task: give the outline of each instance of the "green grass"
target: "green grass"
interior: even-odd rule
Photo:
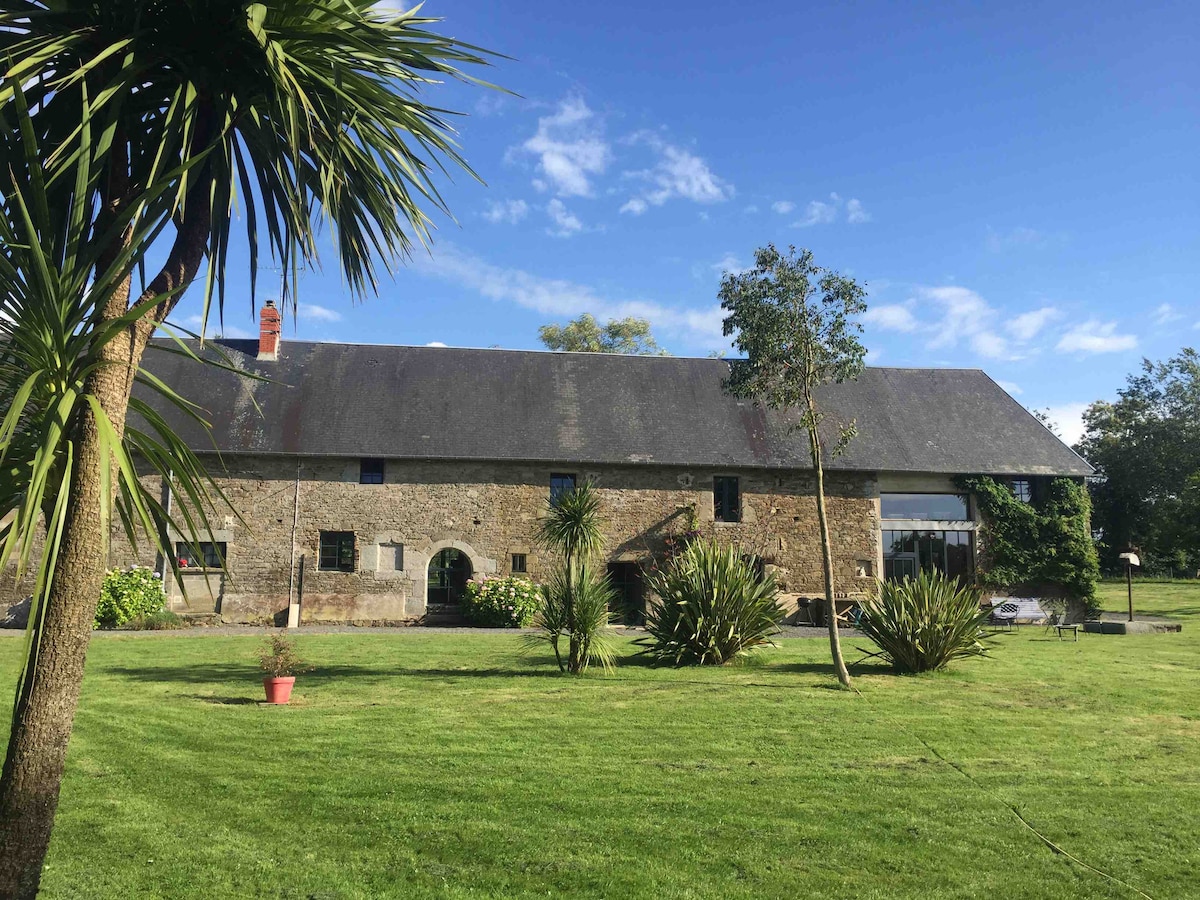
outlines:
[[[1197,896],[1200,837],[1200,587],[1144,587],[1140,595],[1145,610],[1176,611],[1185,623],[1183,634],[1081,637],[1064,643],[1034,626],[998,636],[994,659],[961,662],[942,676],[896,677],[872,664],[855,668],[862,697],[835,691],[822,640],[789,640],[754,665],[713,670],[648,668],[625,656],[615,676],[559,677],[548,659],[520,657],[514,635],[302,635],[301,652],[320,668],[300,678],[293,706],[264,708],[250,638],[111,635],[94,640],[44,883],[46,897],[579,897],[728,898],[774,897],[935,898],[1131,897],[1132,892],[1054,853],[1015,818],[1010,807],[1070,853],[1158,898]],[[21,641],[0,640],[0,676],[11,685]]]

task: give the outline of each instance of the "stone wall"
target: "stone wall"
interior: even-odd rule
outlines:
[[[384,484],[358,484],[358,459],[303,459],[276,457],[226,457],[226,474],[218,480],[241,519],[225,510],[212,517],[215,539],[227,543],[229,574],[189,572],[186,599],[171,585],[171,606],[180,612],[215,612],[228,622],[282,620],[291,597],[300,596],[302,621],[396,621],[417,619],[425,613],[427,566],[438,550],[454,546],[468,555],[475,575],[509,575],[513,553],[526,554],[528,576],[541,581],[551,563],[533,542],[539,519],[546,508],[551,472],[572,473],[599,488],[606,538],[605,556],[611,561],[646,561],[663,551],[665,537],[685,531],[693,504],[701,532],[736,544],[771,566],[783,590],[791,595],[819,596],[823,593],[819,533],[812,477],[804,472],[692,469],[642,465],[598,466],[387,460]],[[872,476],[833,474],[826,481],[838,593],[853,595],[869,590],[881,561],[877,481]],[[319,532],[324,530],[356,533],[356,572],[322,571],[318,565]],[[719,474],[739,476],[743,521],[735,524],[713,521],[712,477]],[[134,553],[120,540],[114,542],[112,565],[156,564],[150,552]]]

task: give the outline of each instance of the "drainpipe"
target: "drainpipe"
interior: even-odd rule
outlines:
[[[291,550],[289,572],[289,600],[287,628],[291,629],[298,628],[300,624],[300,601],[295,592],[296,582],[296,546],[300,505],[299,494],[300,488],[301,460],[298,455],[296,462],[296,471],[294,491],[294,507],[293,524],[291,536]]]

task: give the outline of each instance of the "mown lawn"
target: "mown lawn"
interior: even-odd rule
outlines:
[[[656,898],[799,897],[1132,897],[1136,893],[1056,854],[1017,819],[1010,807],[1068,852],[1157,898],[1200,897],[1200,587],[1173,586],[1161,609],[1188,610],[1182,635],[1086,636],[1071,644],[1029,626],[999,637],[994,659],[962,663],[943,676],[899,678],[872,664],[856,668],[861,697],[833,690],[824,641],[789,639],[755,665],[717,670],[660,670],[626,657],[616,675],[571,679],[552,674],[547,660],[519,656],[513,635],[302,635],[301,651],[320,668],[303,677],[290,708],[264,708],[252,656],[258,639],[239,637],[103,637],[94,642],[44,885],[47,897],[652,897]],[[0,675],[11,685],[21,642],[0,639]]]

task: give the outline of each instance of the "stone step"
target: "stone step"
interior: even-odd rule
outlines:
[[[428,604],[425,615],[419,620],[419,624],[427,626],[449,627],[465,625],[466,623],[461,606],[454,604]]]

